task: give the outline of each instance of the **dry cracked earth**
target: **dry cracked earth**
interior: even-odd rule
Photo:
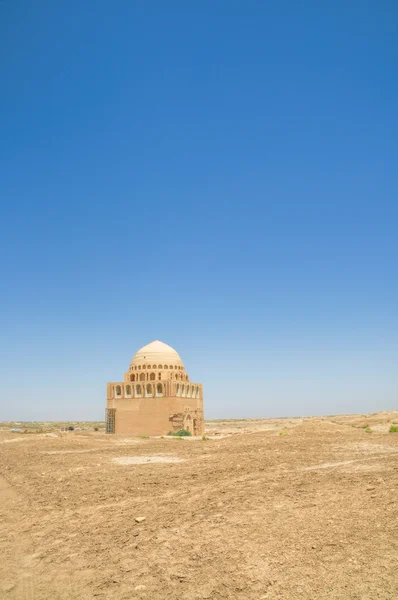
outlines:
[[[0,432],[0,536],[1,542],[0,597],[9,600],[77,599],[120,600],[146,599],[325,600],[370,600],[398,599],[398,433],[389,433],[382,418],[369,433],[349,418],[300,419],[258,422],[254,425],[209,424],[210,433],[229,433],[199,440],[125,438],[97,433],[30,435]]]

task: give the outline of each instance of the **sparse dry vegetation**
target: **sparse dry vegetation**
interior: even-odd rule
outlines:
[[[15,421],[9,422],[0,422],[0,431],[18,430],[15,432],[30,433],[40,433],[38,434],[56,432],[66,430],[71,426],[77,431],[89,431],[94,429],[97,431],[105,431],[105,422],[99,422],[88,421],[80,422],[57,422]]]

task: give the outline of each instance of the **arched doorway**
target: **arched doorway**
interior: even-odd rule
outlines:
[[[184,429],[188,431],[192,434],[193,434],[193,421],[191,416],[189,413],[185,416],[184,425]]]

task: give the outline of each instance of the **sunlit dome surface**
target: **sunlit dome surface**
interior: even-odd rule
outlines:
[[[170,346],[158,340],[156,340],[142,347],[134,356],[131,363],[131,366],[148,365],[160,367],[164,365],[185,367],[178,353]]]

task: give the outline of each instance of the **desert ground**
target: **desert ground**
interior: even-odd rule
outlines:
[[[398,419],[398,410],[370,415],[353,415],[325,417],[206,422],[206,439],[134,438],[108,435],[89,424],[74,431],[61,433],[59,424],[47,424],[32,428],[22,426],[25,433],[11,431],[12,424],[4,424],[0,434],[0,598],[24,600],[105,599],[119,600],[148,599],[321,600],[369,600],[398,599],[398,433],[389,433],[389,426]]]

